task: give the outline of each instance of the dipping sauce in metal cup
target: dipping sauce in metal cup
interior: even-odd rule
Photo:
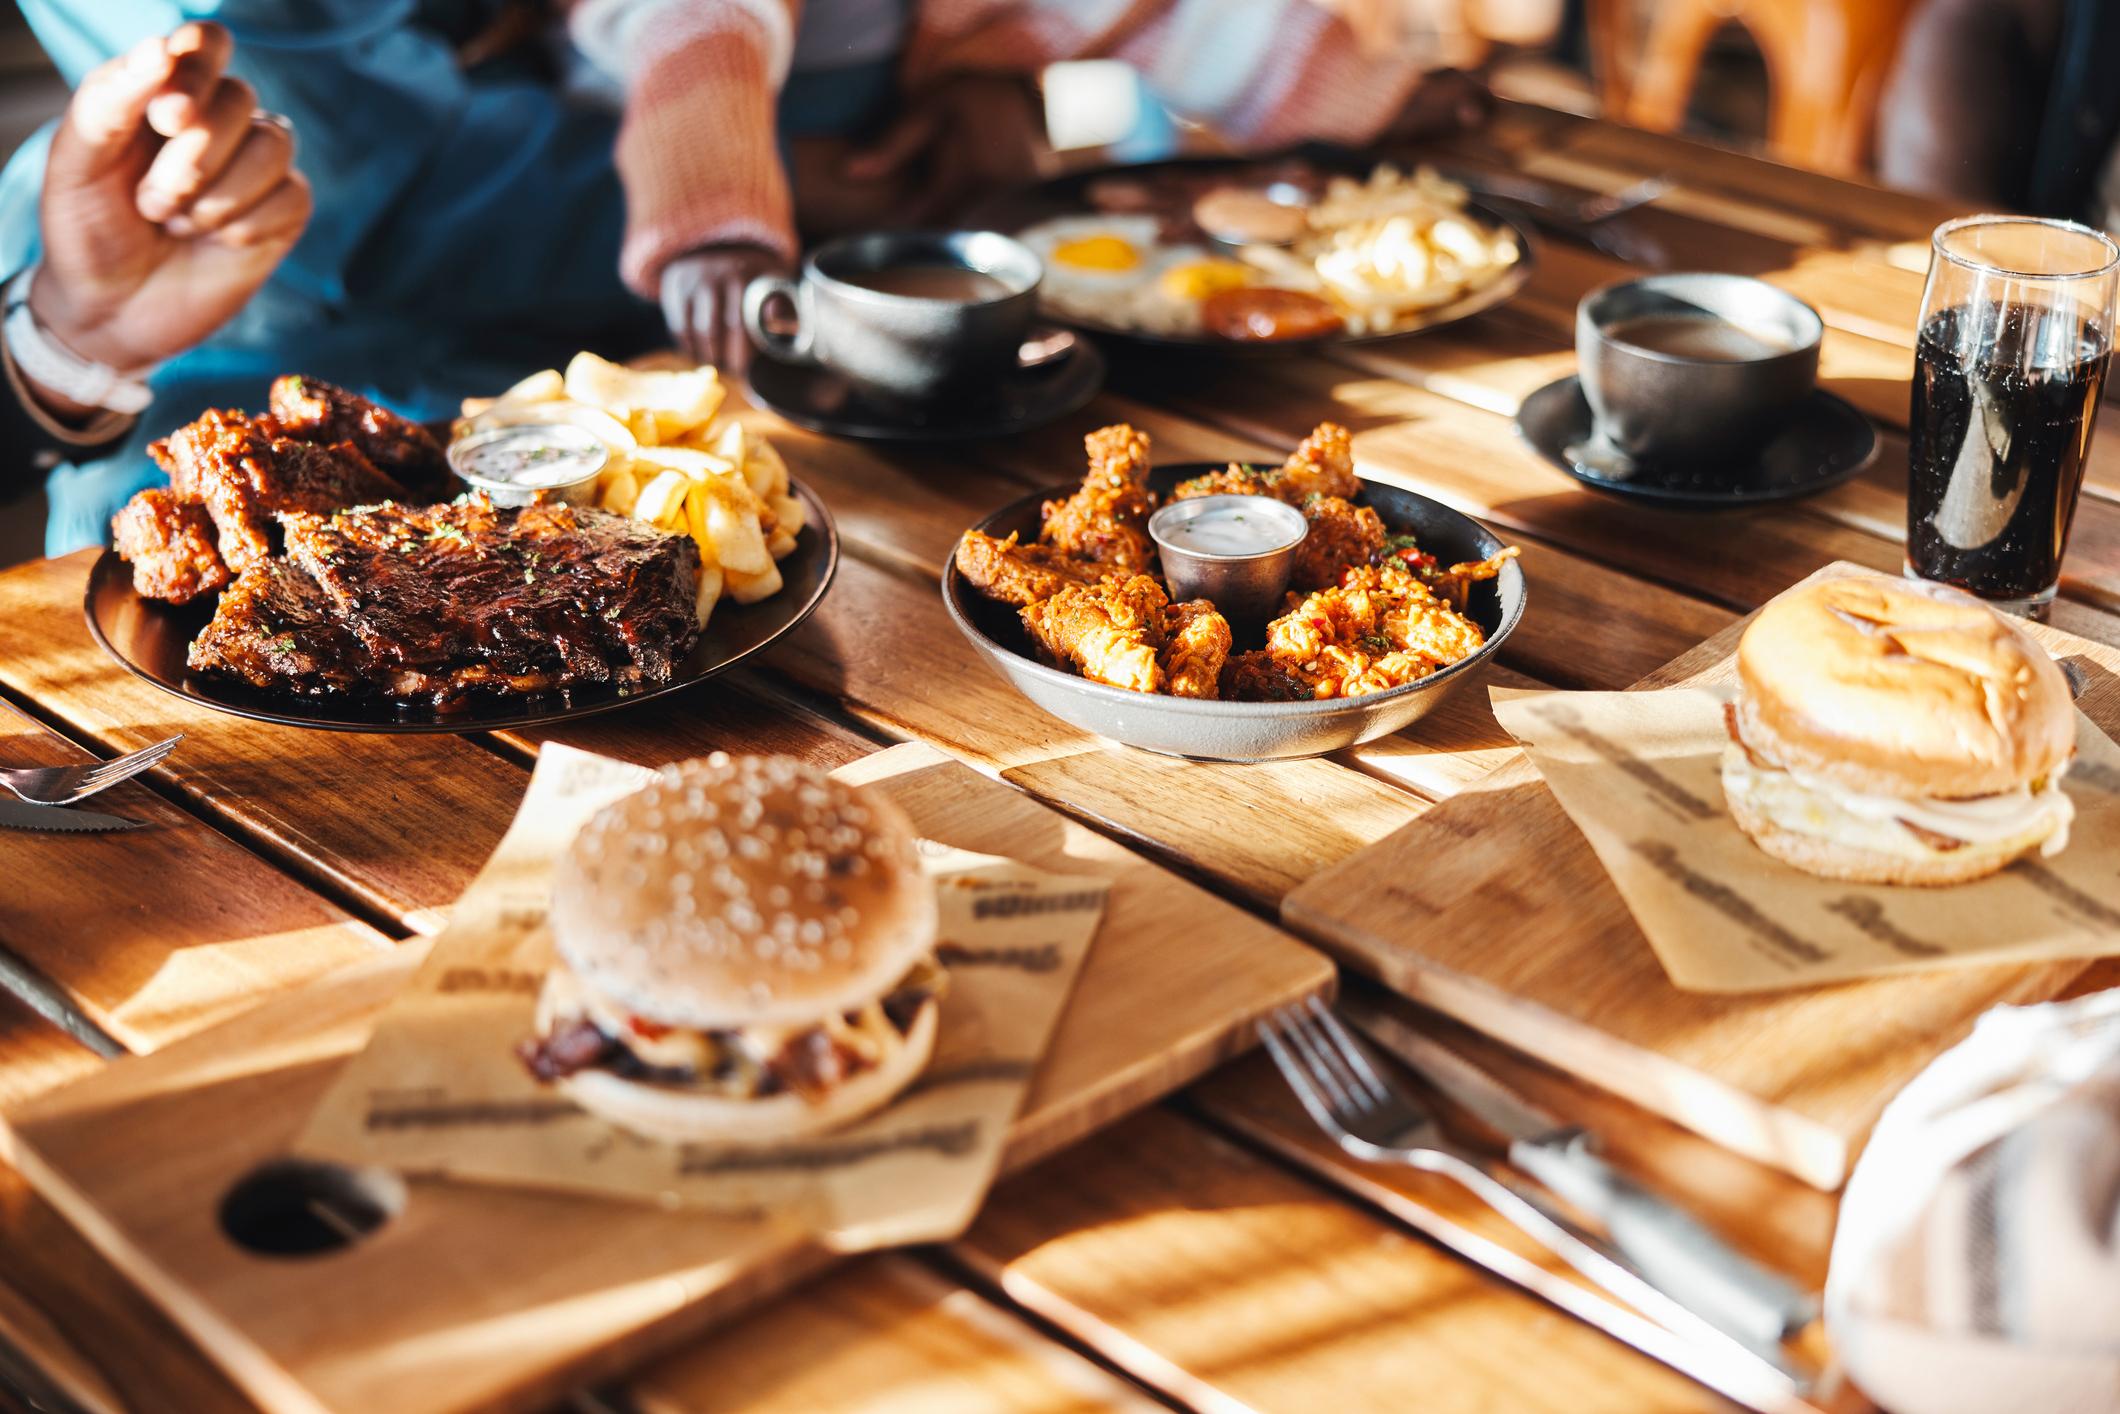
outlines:
[[[542,491],[551,499],[584,505],[592,502],[598,479],[609,461],[609,449],[601,439],[584,428],[562,423],[523,423],[492,428],[455,439],[448,448],[448,462],[458,478],[474,489],[485,492],[497,506],[529,505]]]
[[[1217,494],[1174,501],[1155,512],[1147,526],[1157,545],[1173,603],[1206,598],[1232,621],[1261,622],[1278,614],[1287,589],[1297,547],[1308,532],[1308,522],[1299,510],[1269,497]]]

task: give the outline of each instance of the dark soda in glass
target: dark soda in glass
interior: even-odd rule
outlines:
[[[2112,349],[2103,332],[2067,308],[2019,304],[1956,305],[1933,314],[1920,331],[1911,409],[1908,565],[1920,577],[1954,585],[1985,599],[2032,606],[2048,599],[2057,582],[2094,429],[2094,417]]]

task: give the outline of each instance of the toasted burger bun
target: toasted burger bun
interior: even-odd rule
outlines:
[[[862,1071],[814,1102],[790,1092],[764,1098],[738,1099],[687,1088],[625,1079],[607,1070],[587,1069],[557,1082],[562,1091],[591,1113],[639,1134],[672,1142],[757,1143],[799,1139],[843,1126],[884,1106],[919,1075],[934,1051],[940,1005],[931,999],[917,1014],[901,1045],[891,1048],[876,1067]]]
[[[1888,578],[1860,576],[1807,583],[1779,596],[1762,609],[1739,643],[1736,725],[1745,746],[1774,764],[1858,793],[1914,798],[1962,799],[2019,790],[2059,770],[2074,752],[2075,726],[2070,693],[2058,666],[2023,628],[1955,589]]]
[[[933,949],[938,921],[933,887],[920,867],[911,823],[890,801],[788,757],[735,757],[720,754],[665,768],[646,787],[599,812],[583,829],[553,873],[550,921],[559,954],[584,984],[640,1016],[663,1024],[700,1030],[803,1024],[873,1002]]]
[[[1735,823],[1765,854],[1806,872],[1824,878],[1862,883],[1945,887],[1992,875],[2017,858],[2038,848],[2046,836],[2001,845],[1970,843],[1949,851],[1926,850],[1915,853],[1884,852],[1783,828],[1742,795],[1731,794],[1726,797]]]

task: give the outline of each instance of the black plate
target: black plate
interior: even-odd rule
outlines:
[[[1473,586],[1465,613],[1485,632],[1484,646],[1462,661],[1410,684],[1363,696],[1294,702],[1233,702],[1137,693],[1094,682],[1039,662],[1016,610],[975,590],[951,562],[944,575],[943,595],[957,627],[1020,692],[1047,712],[1085,730],[1142,749],[1199,760],[1256,761],[1317,755],[1375,739],[1415,723],[1496,652],[1524,615],[1527,585],[1520,567],[1512,561],[1496,579]],[[1395,533],[1411,533],[1444,564],[1485,559],[1504,548],[1500,538],[1476,521],[1430,498],[1386,484],[1365,481],[1357,501],[1370,505]],[[998,537],[1018,532],[1027,542],[1040,534],[1043,501],[1077,489],[1066,484],[1025,495],[987,517],[974,528]],[[1163,496],[1182,480],[1224,468],[1226,462],[1157,466],[1150,475],[1151,489]],[[1258,645],[1239,641],[1237,651]]]
[[[948,398],[927,406],[896,404],[864,395],[841,376],[824,369],[777,360],[756,351],[747,376],[754,399],[790,423],[825,435],[890,442],[938,442],[1010,436],[1051,422],[1083,408],[1104,385],[1107,361],[1088,339],[1076,338],[1067,356],[1056,365],[1012,370],[993,388],[979,394]]]
[[[1327,174],[1364,177],[1386,162],[1406,168],[1419,164],[1415,160],[1315,145],[1272,156],[1184,158],[1145,164],[1109,166],[1073,173],[982,203],[966,216],[967,225],[1013,233],[1055,216],[1094,212],[1085,190],[1099,179],[1121,176],[1153,182],[1159,174],[1222,173],[1234,178],[1252,169],[1266,172],[1300,162]],[[1508,301],[1528,282],[1536,263],[1536,247],[1522,224],[1492,207],[1472,199],[1465,209],[1484,223],[1513,234],[1521,254],[1511,270],[1492,283],[1392,330],[1360,334],[1338,333],[1302,340],[1242,341],[1204,335],[1169,335],[1122,328],[1045,311],[1047,317],[1105,338],[1153,349],[1244,355],[1273,355],[1325,346],[1363,344],[1399,338],[1462,321]]]
[[[837,532],[821,501],[797,482],[790,489],[804,504],[806,521],[794,551],[778,563],[785,583],[782,591],[754,605],[736,605],[725,597],[715,609],[700,641],[667,684],[622,693],[614,687],[566,690],[525,697],[477,698],[451,711],[379,701],[263,692],[234,680],[190,672],[185,663],[190,641],[212,616],[213,603],[204,601],[180,607],[142,599],[133,589],[129,566],[107,549],[92,568],[83,605],[91,634],[125,669],[162,689],[208,709],[251,719],[325,730],[389,733],[449,733],[527,727],[585,717],[679,691],[730,668],[801,624],[821,601],[837,569]]]
[[[1867,467],[1877,452],[1877,430],[1861,412],[1835,395],[1816,389],[1773,440],[1749,462],[1599,464],[1600,453],[1592,446],[1592,418],[1577,377],[1571,375],[1537,390],[1523,401],[1516,420],[1517,432],[1548,461],[1586,485],[1611,494],[1665,506],[1690,509],[1721,509],[1781,502],[1817,493],[1850,479]]]

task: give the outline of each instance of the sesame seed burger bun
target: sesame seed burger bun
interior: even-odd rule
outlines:
[[[603,809],[584,827],[553,873],[550,921],[559,954],[581,982],[643,1018],[665,1025],[703,1030],[804,1024],[875,1001],[934,949],[938,911],[931,884],[920,867],[912,825],[891,801],[790,758],[717,755],[664,768],[645,788]]]
[[[1849,791],[1906,798],[1964,799],[2019,790],[2061,768],[2074,752],[2075,726],[2071,695],[2057,664],[2024,629],[1968,595],[1946,587],[1872,575],[1807,582],[1765,605],[1740,640],[1735,726],[1745,746],[1783,769],[1805,773]]]
[[[940,1009],[931,1002],[921,1008],[901,1044],[890,1047],[878,1064],[839,1083],[815,1101],[789,1091],[760,1098],[723,1097],[695,1089],[630,1080],[603,1069],[585,1069],[558,1081],[558,1087],[585,1110],[636,1133],[672,1142],[759,1143],[803,1138],[841,1127],[884,1106],[917,1077],[933,1053]]]

